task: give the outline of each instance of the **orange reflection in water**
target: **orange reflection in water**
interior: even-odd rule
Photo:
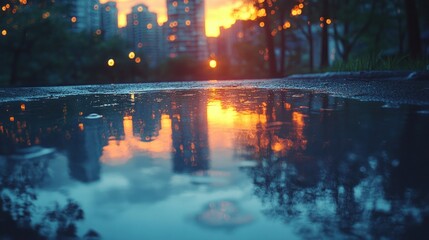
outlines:
[[[215,98],[217,94],[214,90],[212,97],[208,104],[209,140],[211,148],[234,148],[235,154],[252,159],[265,159],[271,156],[284,157],[305,150],[307,146],[307,139],[304,132],[306,125],[305,121],[306,115],[298,111],[294,111],[291,103],[285,102],[276,102],[276,104],[268,104],[266,101],[250,103],[244,109],[239,99],[223,99],[219,97]]]
[[[103,153],[100,159],[104,164],[113,165],[121,165],[127,163],[131,158],[139,156],[137,155],[147,154],[154,158],[166,159],[170,158],[172,142],[171,135],[172,135],[171,126],[171,121],[168,115],[162,115],[161,120],[161,129],[158,137],[154,141],[148,142],[144,142],[138,137],[134,136],[133,131],[133,118],[130,116],[124,117],[123,121],[124,133],[124,140],[114,140],[116,139],[109,140],[108,145],[103,148]]]
[[[301,113],[297,112],[293,112],[292,118],[295,130],[296,138],[296,143],[297,147],[302,148],[300,149],[305,149],[307,145],[307,140],[303,133],[303,132],[305,125],[304,119],[305,115]]]
[[[230,148],[234,147],[236,141],[242,134],[240,133],[246,133],[246,137],[256,137],[256,130],[258,125],[266,122],[266,116],[252,112],[243,111],[241,112],[230,106],[223,106],[221,100],[209,100],[207,109],[209,130],[209,144],[211,148],[225,147]],[[226,130],[231,129],[235,131],[224,131]]]

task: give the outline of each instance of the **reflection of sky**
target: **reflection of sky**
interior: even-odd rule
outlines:
[[[64,195],[77,200],[85,212],[85,221],[78,224],[80,236],[90,229],[96,229],[104,239],[122,239],[125,231],[128,239],[261,239],[266,237],[266,231],[270,228],[270,234],[281,239],[294,236],[291,228],[286,227],[280,222],[270,221],[260,210],[262,206],[258,198],[254,196],[251,181],[238,167],[239,160],[234,158],[234,134],[238,131],[256,131],[256,124],[262,120],[266,121],[263,116],[253,113],[239,113],[234,108],[222,106],[222,102],[217,100],[209,100],[207,110],[208,131],[210,154],[210,170],[191,174],[175,174],[171,172],[172,142],[171,120],[168,115],[162,115],[159,135],[153,142],[142,142],[139,136],[134,136],[132,118],[128,117],[123,118],[124,136],[121,140],[111,139],[103,149],[103,153],[100,159],[103,163],[100,181],[87,184],[72,181],[68,179],[62,179],[61,194],[52,194],[52,192],[42,192],[39,197],[39,202],[48,202],[55,198],[65,198]],[[197,223],[196,216],[202,213],[209,203],[224,200],[237,202],[244,215],[253,217],[252,222],[230,229],[212,229]],[[66,165],[57,164],[55,172],[64,172]],[[59,175],[55,178],[65,178]]]
[[[228,27],[235,22],[233,15],[233,11],[241,5],[242,0],[205,0],[206,30],[206,34],[209,36],[217,36],[219,33],[219,27],[222,26]],[[167,21],[167,17],[166,0],[116,0],[119,13],[118,25],[123,28],[126,24],[126,14],[130,13],[132,7],[138,4],[146,4],[151,12],[157,13],[158,21],[159,23],[163,23]],[[102,0],[99,2],[104,3],[109,0]]]
[[[233,151],[230,150],[234,148],[234,136],[233,132],[246,129],[248,131],[255,130],[256,124],[258,119],[256,114],[240,114],[231,107],[222,108],[221,101],[217,100],[218,101],[209,101],[207,110],[209,130],[209,147],[216,150],[216,154],[211,154],[212,165],[215,166],[218,164],[233,164]],[[228,128],[228,132],[224,130]]]
[[[260,201],[253,195],[252,188],[244,174],[239,172],[235,169],[229,169],[235,176],[228,185],[217,186],[192,184],[193,177],[188,175],[172,174],[169,168],[148,162],[136,164],[131,163],[121,166],[104,166],[100,181],[89,184],[73,183],[62,187],[62,191],[68,197],[77,200],[85,212],[85,221],[77,225],[81,235],[91,229],[96,229],[104,239],[122,239],[125,232],[128,239],[199,239],[203,237],[207,239],[261,239],[268,228],[273,236],[282,236],[276,239],[281,239],[285,236],[293,236],[292,229],[286,227],[280,222],[269,221],[260,211],[262,207]],[[195,221],[195,216],[201,212],[209,202],[227,199],[236,201],[246,214],[251,214],[255,221],[249,224],[231,230],[231,231],[207,228],[200,225]],[[65,198],[63,196],[49,192],[40,192],[38,201],[51,202],[53,198]],[[151,161],[155,159],[146,159]]]
[[[124,131],[124,140],[109,140],[109,144],[103,148],[103,154],[101,158],[101,161],[106,164],[113,165],[124,164],[134,157],[141,155],[149,155],[153,158],[157,158],[166,160],[170,159],[171,148],[172,144],[171,137],[171,121],[168,117],[168,115],[163,115],[161,122],[161,129],[156,141],[146,142],[141,141],[139,136],[133,136],[133,126],[131,117],[125,117],[123,121]]]

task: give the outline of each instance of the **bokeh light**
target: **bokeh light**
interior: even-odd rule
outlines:
[[[217,67],[217,61],[213,59],[209,61],[209,66],[213,69]]]
[[[113,67],[115,64],[115,63],[114,59],[109,59],[107,63],[109,67]]]
[[[129,51],[129,56],[128,54],[129,59],[134,59],[135,57],[135,53],[131,51],[130,53]]]

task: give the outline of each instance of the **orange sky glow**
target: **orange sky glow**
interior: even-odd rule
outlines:
[[[236,21],[236,17],[233,16],[233,10],[240,7],[242,4],[242,0],[206,0],[205,4],[206,24],[206,35],[209,37],[217,37],[219,34],[219,26],[229,27]],[[158,14],[158,23],[161,24],[167,21],[166,0],[116,0],[119,13],[119,24],[118,22],[119,27],[124,27],[126,24],[126,14],[130,13],[132,6],[143,3],[149,7],[149,10]],[[104,3],[110,0],[102,0],[99,2]],[[246,16],[242,14],[240,18],[246,18]]]

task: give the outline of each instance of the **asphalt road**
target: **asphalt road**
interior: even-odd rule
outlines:
[[[295,75],[287,78],[277,79],[253,80],[215,81],[175,82],[151,83],[131,84],[71,86],[47,87],[17,88],[0,88],[0,102],[21,101],[29,101],[44,98],[58,98],[64,96],[75,95],[98,94],[122,94],[137,93],[153,91],[176,91],[194,89],[227,88],[251,88],[276,89],[300,89],[328,93],[334,96],[356,99],[364,101],[378,101],[396,104],[406,104],[429,105],[429,80],[422,79],[412,80],[405,78],[385,78],[379,79],[362,76],[358,77],[349,77],[343,75],[331,76],[325,74],[317,75]]]

